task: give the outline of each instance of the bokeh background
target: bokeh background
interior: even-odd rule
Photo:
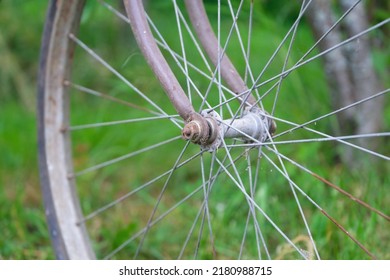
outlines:
[[[47,5],[47,1],[0,0],[0,170],[0,259],[54,259],[46,224],[39,183],[39,174],[37,165],[36,106],[36,86],[41,38]],[[267,53],[267,47],[273,47],[271,42],[280,42],[282,36],[290,26],[299,7],[294,1],[267,1],[263,0],[262,23],[266,25],[268,31],[263,33],[260,44]],[[329,104],[329,91],[321,62],[318,62],[291,78],[288,87],[303,93],[308,93],[315,89],[319,94],[315,100],[308,100],[308,105],[317,102]],[[376,70],[383,84],[388,88],[390,84],[389,78],[390,53],[389,42],[389,26],[380,35],[377,46],[373,52],[373,59]],[[388,212],[389,202],[388,174],[372,174],[370,185],[378,185],[375,195],[371,199],[369,192],[359,193],[369,200],[376,201],[378,196],[384,198],[378,204],[379,208]],[[387,1],[368,1],[367,7],[372,23],[390,17],[390,8]],[[105,39],[111,47],[121,40],[118,36],[126,36],[103,28],[102,32],[85,34],[91,42]],[[296,52],[291,55],[298,57],[310,42],[314,41],[312,32],[308,24],[304,24],[297,45]],[[390,243],[388,226],[381,229],[374,226],[361,235],[365,238],[374,233],[382,236],[379,246]],[[150,12],[159,16],[160,26],[168,26],[169,16],[164,14],[164,1],[160,1]],[[303,161],[307,161],[320,147],[313,145],[311,149],[303,148],[295,151]],[[345,205],[336,203],[329,200],[326,207],[333,208],[335,213],[343,213]],[[389,131],[390,123],[390,111],[386,105],[383,115],[385,131]],[[96,22],[104,22],[109,20],[101,12],[90,10]],[[321,171],[336,179],[342,172],[336,167]],[[159,87],[140,77],[138,87]],[[330,150],[324,161],[333,162],[337,156]],[[156,164],[164,159],[164,153],[155,155]],[[141,61],[136,71],[149,71]],[[86,73],[84,78],[94,83],[94,78]],[[380,257],[388,259],[390,251]],[[118,52],[108,48],[106,52]],[[92,133],[84,137],[94,138]],[[128,53],[121,57],[128,58]],[[389,105],[388,99],[385,104]]]

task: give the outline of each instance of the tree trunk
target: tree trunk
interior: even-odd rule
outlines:
[[[371,55],[370,39],[365,35],[356,40],[323,56],[324,66],[329,87],[333,109],[337,109],[356,102],[381,91],[382,87],[374,70]],[[383,98],[377,98],[342,112],[337,115],[338,125],[336,129],[336,134],[341,135],[348,135],[365,134],[377,132],[381,129],[382,125],[383,103]],[[320,50],[323,51],[342,42],[343,38],[349,38],[359,33],[368,28],[367,17],[363,3],[359,3],[341,22],[339,25],[322,39],[319,45]],[[312,2],[308,12],[308,18],[314,35],[317,40],[330,30],[336,21],[332,7],[332,1],[326,0],[318,0]],[[342,160],[351,167],[356,167],[360,160],[359,154],[353,149],[346,147],[340,153]],[[370,149],[374,149],[379,145],[373,138],[361,138],[355,143],[360,146]],[[355,0],[339,0],[338,3],[344,13],[357,2]]]

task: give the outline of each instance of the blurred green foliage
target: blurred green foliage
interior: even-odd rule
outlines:
[[[43,259],[55,257],[50,246],[40,194],[36,154],[35,97],[40,41],[47,1],[1,0],[0,5],[0,59],[2,63],[0,71],[0,221],[2,232],[0,239],[0,259]],[[117,30],[109,24],[112,19],[105,10],[95,3],[88,7],[82,21],[80,35],[92,48],[97,48],[103,57],[109,57],[113,65],[132,79],[137,87],[152,94],[153,98],[166,104],[166,110],[173,112],[156,80],[151,78],[151,72],[137,49],[126,24],[120,24]],[[352,172],[351,176],[344,176],[345,172],[335,159],[336,154],[331,143],[299,145],[284,148],[284,153],[299,162],[312,162],[312,170],[321,174],[327,174],[329,180],[345,187],[379,209],[388,209],[389,194],[385,187],[389,185],[389,178],[382,174],[370,173],[358,184],[354,183],[358,172]],[[333,215],[340,218],[357,237],[383,253],[380,258],[389,258],[389,250],[379,248],[390,245],[387,224],[357,207],[353,203],[326,189],[311,177],[306,176],[292,166],[287,166],[290,176],[300,185],[304,185],[308,194],[332,211]],[[283,85],[285,92],[290,92],[279,106],[285,109],[279,117],[300,122],[329,111],[329,99],[321,63],[317,61],[291,74]],[[159,163],[174,160],[178,147],[174,144],[158,150],[151,158],[141,157],[135,162],[116,170],[119,175],[112,177],[110,168],[98,174],[89,174],[81,179],[81,183],[90,184],[91,189],[80,190],[80,195],[91,198],[82,202],[83,209],[88,212],[96,207],[102,199],[115,197],[126,190],[122,185],[129,182],[138,183],[149,176],[150,170],[164,171],[166,166]],[[175,136],[177,132],[173,126],[156,133],[156,128],[138,125],[130,127],[126,135],[139,130],[138,138],[123,136],[123,129],[91,130],[75,133],[81,143],[75,147],[75,152],[83,156],[78,157],[75,166],[80,169],[92,162],[101,162],[119,155],[127,148],[147,143],[151,130],[158,137],[166,133]],[[253,51],[253,66],[259,68],[264,65],[294,20],[299,7],[296,1],[279,1],[261,0],[262,4],[256,12],[257,20],[264,28],[259,36],[254,39],[257,50]],[[276,218],[279,223],[289,225],[289,231],[297,233],[297,242],[308,243],[304,237],[300,242],[298,233],[301,225],[290,225],[289,209],[296,207],[290,193],[281,191],[276,194],[274,189],[286,183],[283,178],[275,176],[268,180],[269,172],[277,172],[270,165],[262,171],[261,189],[256,195],[263,208]],[[356,254],[356,246],[342,234],[338,234],[331,222],[324,220],[323,216],[308,203],[305,209],[310,212],[320,250],[329,247],[325,259],[334,257],[351,259],[366,258],[363,253]],[[243,207],[243,197],[231,195],[231,191],[219,185],[219,196],[209,203],[217,206],[210,210],[216,222],[215,233],[227,229],[239,240],[243,225],[237,225],[234,220],[244,221],[247,213]],[[79,96],[71,101],[80,108],[72,113],[72,123],[86,123],[96,121],[107,121],[129,117],[129,112],[106,104],[101,104],[92,98]],[[119,245],[139,227],[139,221],[128,214],[129,209],[117,209],[117,215],[109,218],[111,224],[101,231],[92,233],[99,239],[106,240],[100,246],[107,250]],[[76,62],[74,79],[86,85],[92,85],[110,90],[111,95],[121,97],[129,89],[92,63]],[[174,48],[180,49],[180,42],[167,23],[172,17],[167,8],[168,1],[159,1],[156,6],[151,5],[151,16]],[[386,30],[379,34],[384,37],[374,54],[375,65],[383,79],[387,77],[390,56],[388,46],[388,34]],[[309,27],[303,23],[297,36],[291,60],[296,62],[313,42]],[[169,194],[169,198],[176,199],[182,193],[187,193],[200,183],[198,175],[188,171],[175,181],[181,188],[181,192]],[[171,257],[165,247],[166,256],[158,250],[162,240],[167,240],[172,233],[168,230],[158,235],[148,245],[149,251],[143,252],[145,258],[158,258]],[[388,3],[379,1],[378,6],[371,7],[370,11],[373,21],[388,17]],[[287,51],[285,46],[265,75],[264,80],[279,72]],[[226,257],[231,257],[239,244],[217,248]],[[243,72],[244,66],[239,55],[234,55],[234,48],[228,51],[230,57]],[[273,257],[288,257],[288,250],[281,244]],[[193,208],[182,212],[183,217],[191,217],[198,209],[195,203]],[[317,128],[331,132],[331,124],[317,123]],[[185,224],[185,218],[173,220],[179,227]],[[152,200],[152,194],[145,194],[139,199]],[[388,108],[384,118],[390,124],[390,112]],[[201,78],[193,74],[202,91]],[[203,259],[211,257],[210,252],[202,252]],[[268,108],[272,106],[272,100],[263,100]],[[98,48],[101,41],[109,42],[104,48]],[[197,60],[195,51],[191,49],[192,60]],[[317,109],[310,112],[301,109],[311,107]],[[272,235],[272,229],[265,229],[265,234]],[[280,132],[287,126],[279,123]],[[351,209],[348,213],[349,217],[345,217],[345,209]],[[83,28],[91,18],[93,23]],[[366,187],[376,187],[375,193]],[[366,223],[359,223],[364,215]],[[147,168],[138,162],[147,162]],[[94,223],[89,226],[93,229],[97,227]],[[293,106],[299,100],[301,106]],[[330,152],[318,154],[318,150]],[[87,150],[90,158],[84,158]],[[281,241],[275,237],[274,244]],[[118,228],[115,233],[109,228]],[[208,6],[214,1],[206,1]],[[370,238],[373,234],[379,238]]]
[[[0,5],[0,59],[1,63],[0,72],[0,147],[1,151],[0,162],[0,225],[2,233],[0,239],[0,259],[45,259],[54,257],[48,235],[39,186],[37,163],[35,112],[37,71],[42,29],[46,14],[47,1],[39,1],[1,0]]]

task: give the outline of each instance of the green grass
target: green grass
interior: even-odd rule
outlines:
[[[11,101],[2,105],[0,116],[2,120],[0,123],[0,147],[2,152],[0,159],[0,226],[2,230],[2,235],[0,239],[0,259],[40,259],[53,258],[53,255],[47,229],[38,178],[36,143],[35,118],[34,114],[27,112],[20,104]]]
[[[14,18],[7,16],[15,30],[8,31],[4,48],[24,64],[0,70],[1,77],[15,77],[14,73],[21,75],[21,65],[28,64],[27,78],[21,78],[2,87],[0,98],[0,227],[2,231],[0,239],[0,259],[54,259],[47,230],[39,185],[36,150],[36,130],[33,95],[22,96],[20,83],[33,92],[35,75],[39,37],[10,36],[22,32],[22,28]],[[126,24],[117,29],[110,27],[111,18],[103,8],[91,7],[83,19],[80,36],[102,56],[110,58],[114,66],[169,112],[174,113],[167,99],[136,48]],[[359,170],[348,170],[335,159],[337,151],[331,143],[285,145],[280,148],[283,153],[370,204],[388,214],[390,197],[388,172],[390,166],[384,166]],[[184,141],[177,141],[151,153],[142,154],[121,164],[86,174],[77,179],[82,208],[86,213],[142,184],[152,176],[168,170],[178,157],[178,147],[183,147]],[[153,143],[158,139],[167,139],[181,132],[173,125],[158,120],[153,125],[131,124],[73,132],[72,136],[76,171]],[[390,259],[389,224],[292,165],[285,164],[291,179],[333,216],[339,220],[353,235],[375,252],[379,258]],[[164,177],[150,186],[147,191],[138,193],[126,203],[115,207],[110,211],[86,223],[93,238],[102,242],[95,245],[100,252],[110,252],[143,226],[165,181]],[[213,187],[209,204],[216,249],[219,258],[234,258],[240,246],[248,212],[247,202],[235,185],[223,176]],[[329,111],[329,100],[320,61],[309,65],[289,75],[282,87],[283,98],[277,108],[279,117],[301,122]],[[260,171],[258,188],[254,195],[262,209],[287,231],[290,237],[305,251],[312,252],[288,184],[272,165],[264,163]],[[174,258],[181,248],[176,241],[185,239],[199,208],[203,195],[202,190],[183,207],[177,209],[158,230],[152,229],[140,254],[140,258]],[[365,254],[314,207],[300,196],[303,209],[310,219],[310,225],[320,251],[324,250],[323,258],[352,259],[368,258]],[[72,107],[71,124],[78,124],[125,119],[137,114],[128,108],[72,90]],[[114,96],[147,107],[140,98],[133,97],[135,93],[90,59],[86,58],[75,66],[74,80],[80,84],[100,89]],[[263,67],[288,28],[279,17],[274,21],[272,4],[267,10],[271,15],[259,10],[259,23],[267,28],[253,42],[256,46],[252,53],[253,67],[259,69]],[[199,165],[194,164],[184,170],[180,169],[172,179],[156,214],[162,213],[201,184],[201,175],[198,170]],[[273,258],[299,258],[263,218],[259,218],[263,233],[269,240],[269,249]],[[310,30],[304,24],[298,35],[291,61],[296,61],[305,51],[312,41]],[[170,29],[164,29],[165,23],[171,15],[158,11],[158,22],[170,43],[180,50],[179,40]],[[263,80],[280,71],[287,48],[282,48],[281,53],[271,65]],[[248,233],[244,258],[256,258],[255,238],[254,233]],[[227,51],[243,74],[244,66],[236,45]],[[18,11],[8,2],[1,1],[1,14],[14,13],[26,14],[28,7]],[[116,258],[131,258],[138,245],[132,242]],[[199,258],[213,258],[212,246],[207,246],[199,252]],[[327,131],[332,131],[334,120],[326,123],[320,122],[314,127]],[[389,55],[379,51],[375,56],[378,69],[383,69],[383,58]],[[194,80],[203,92],[207,87],[201,75],[193,74]],[[200,226],[198,222],[188,247],[195,246]],[[200,61],[194,48],[187,51],[190,61]],[[206,225],[200,244],[210,244]],[[286,5],[282,12],[289,18],[293,5]],[[238,162],[239,171],[245,172],[247,161]],[[26,53],[22,47],[26,42],[30,40],[31,49]],[[266,109],[272,106],[271,97],[264,100]],[[102,48],[98,45],[103,39],[112,43]],[[383,116],[388,126],[390,120],[390,110]],[[100,18],[91,26],[87,25],[87,19]],[[193,146],[183,159],[198,151]],[[209,165],[210,155],[204,154],[205,165]],[[278,122],[278,130],[283,131],[287,126]],[[33,25],[36,30],[40,30],[42,20]],[[194,252],[187,250],[184,255],[190,259]],[[76,58],[84,57],[83,51],[77,50]],[[290,137],[311,135],[298,132]],[[266,153],[276,162],[277,158],[270,153]],[[224,153],[221,149],[218,156],[223,159]],[[251,153],[252,164],[257,156]],[[266,92],[267,85],[259,90]],[[34,3],[34,9],[41,5]]]

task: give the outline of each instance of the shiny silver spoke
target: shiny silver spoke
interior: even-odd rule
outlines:
[[[246,61],[250,62],[251,44],[252,37],[253,21],[254,2],[255,1],[251,1],[250,3],[250,7],[248,23],[248,38],[246,51],[244,56],[246,60]],[[250,65],[249,63],[246,65],[244,79],[245,84],[247,84],[248,76],[248,74],[250,70]]]
[[[296,25],[294,26],[290,41],[285,59],[281,71],[284,72],[287,67],[287,64],[289,60],[292,49],[293,44],[294,44],[300,20],[300,18],[299,18]],[[281,76],[278,82],[277,83],[277,87],[271,112],[271,116],[273,116],[275,112],[276,104],[278,100],[281,88],[281,85],[285,76]],[[305,7],[305,5],[306,1],[303,1],[301,6],[300,13],[302,13]]]
[[[249,184],[250,195],[253,200],[254,200],[255,188],[252,167],[250,154],[248,153],[246,157],[247,161],[248,180]],[[259,259],[262,259],[261,249],[261,245],[260,241],[261,237],[261,231],[259,226],[258,228],[254,222],[254,228],[256,239],[256,245]],[[242,253],[246,234],[248,230],[248,224],[251,216],[251,212],[249,209],[248,213],[247,220],[244,231],[244,235],[242,241],[242,243],[240,249],[239,258],[241,258]],[[256,212],[254,212],[253,215],[253,219],[257,221]],[[254,205],[251,205],[251,208],[254,209]]]
[[[216,252],[214,242],[214,237],[211,222],[211,217],[209,209],[209,197],[212,185],[211,186],[211,181],[214,161],[216,156],[214,152],[212,155],[212,159],[210,165],[209,175],[207,181],[206,178],[203,153],[201,156],[200,164],[201,166],[201,172],[204,200],[204,213],[202,219],[202,227],[200,228],[203,228],[204,220],[206,220],[208,228],[208,230],[210,238],[210,243],[212,247],[213,252],[213,256],[215,259],[216,255]],[[197,248],[199,246],[202,234],[201,230],[199,234],[199,239]],[[197,255],[196,253],[195,256]]]
[[[110,126],[123,124],[134,123],[145,122],[159,120],[175,119],[178,123],[182,123],[184,121],[180,119],[179,120],[179,115],[173,115],[169,116],[160,116],[152,117],[138,118],[122,120],[113,121],[96,123],[87,124],[79,125],[75,125],[70,127],[70,130],[74,131],[77,130],[81,130],[91,128],[97,128],[106,126]]]
[[[133,195],[146,188],[150,186],[154,183],[167,176],[173,172],[172,168],[167,171],[155,177],[147,182],[127,193],[123,195],[111,202],[97,209],[84,217],[85,218],[81,220],[77,223],[84,223],[87,221],[104,212],[120,203],[121,203]],[[179,164],[176,168],[177,169],[182,167],[196,158],[202,153],[200,152],[199,152],[183,162]]]
[[[306,256],[299,250],[291,239],[289,239],[285,233],[279,227],[264,211],[247,193],[246,191],[234,177],[221,162],[217,159],[217,161],[220,165],[224,171],[230,178],[235,185],[241,192],[246,198],[249,202],[250,201],[254,208],[258,210],[273,227],[296,251],[306,260]]]
[[[80,171],[76,172],[73,176],[79,176],[100,169],[130,158],[138,155],[142,153],[148,152],[152,150],[180,139],[181,139],[181,136],[177,136],[167,140],[159,142],[159,143],[152,145],[149,146],[138,150],[118,157],[101,163],[95,165]]]
[[[269,217],[255,202],[248,194],[245,188],[240,175],[233,160],[227,147],[226,148],[226,144],[223,140],[223,144],[225,147],[226,152],[229,160],[232,165],[233,170],[235,174],[236,178],[223,166],[222,166],[220,162],[219,163],[224,170],[231,179],[244,195],[248,203],[251,214],[253,216],[253,220],[256,224],[257,223],[257,219],[255,219],[256,215],[255,214],[255,209],[258,209],[262,214],[286,240],[289,243],[305,258],[306,258],[303,254],[295,245],[291,240],[287,238],[286,234],[278,227],[276,225]],[[236,179],[237,177],[238,181]]]
[[[185,75],[187,83],[193,88],[201,100],[204,100],[207,107],[209,108],[212,106],[206,101],[205,100],[205,98],[196,85],[192,80],[188,74],[188,67],[187,69],[183,68],[183,67],[178,59],[176,54],[170,47],[167,42],[166,42],[156,26],[150,18],[148,16],[148,20],[151,27],[156,33],[158,37],[160,40],[158,41],[158,45],[162,45],[163,49],[164,49],[169,52],[169,53],[174,60],[175,60],[176,64],[184,75]],[[187,60],[183,57],[182,61],[184,65],[188,65]]]
[[[301,128],[305,130],[309,131],[324,137],[324,138],[336,141],[337,142],[361,151],[376,157],[381,158],[385,160],[390,160],[390,157],[363,147],[357,145],[346,141],[342,139],[338,139],[338,137],[336,136],[332,136],[328,134],[315,130],[306,126],[303,126],[290,121],[273,117],[274,120],[288,124],[292,126],[296,129]]]
[[[173,0],[174,7],[176,20],[178,31],[182,55],[184,64],[184,74],[186,78],[187,95],[188,95],[190,102],[192,102],[191,88],[190,83],[190,78],[189,76],[187,58],[185,49],[185,45],[182,32],[181,26],[181,22],[178,10],[180,9],[177,5],[176,0]]]
[[[173,166],[169,174],[167,175],[168,177],[165,181],[164,185],[157,199],[145,227],[140,241],[137,248],[134,258],[135,259],[138,257],[145,239],[151,226],[152,222],[153,221],[158,208],[171,180],[172,177],[174,173],[177,169],[182,158],[188,147],[190,143],[188,141],[185,146],[182,150],[176,161]]]
[[[273,148],[277,153],[276,153],[281,169],[284,173],[285,178],[288,180],[289,185],[300,214],[302,220],[304,224],[304,226],[306,230],[312,245],[317,259],[320,259],[320,257],[316,244],[314,240],[306,217],[303,210],[300,202],[293,185],[284,163],[282,159],[279,155],[281,153],[279,153],[277,148],[273,143],[272,137],[269,134],[269,137],[271,144]],[[275,163],[272,164],[275,165]]]
[[[193,234],[193,233],[201,215],[201,213],[203,213],[206,201],[204,199],[201,205],[188,233],[185,241],[181,249],[178,259],[181,259]],[[211,176],[212,174],[211,170],[210,172],[210,178],[199,187],[205,188],[204,187],[205,183],[208,187],[209,191],[210,192],[217,179],[225,172],[223,168],[220,165],[213,176]],[[237,156],[233,163],[228,163],[225,167],[230,168],[232,164],[236,164],[234,163],[239,160],[246,155],[244,154],[246,153],[242,153],[238,156]],[[216,154],[214,151],[212,158],[213,165],[212,166],[214,170],[214,164],[217,159]],[[228,160],[226,155],[221,162],[224,163]]]
[[[257,84],[252,87],[254,88],[259,88],[281,77],[285,76],[311,62],[317,60],[323,56],[351,42],[356,40],[365,35],[389,23],[390,23],[390,18],[382,21],[351,37],[337,44],[330,48],[319,53],[314,56],[294,65],[294,66],[278,74],[271,78],[270,78],[263,82]]]
[[[245,70],[245,75],[244,80],[247,81],[248,77],[249,76],[252,83],[253,85],[255,83],[255,79],[250,65],[249,56],[250,51],[249,47],[250,43],[250,37],[248,37],[248,47],[246,51],[244,45],[242,38],[240,30],[238,26],[237,21],[238,18],[235,18],[235,14],[238,17],[239,12],[241,9],[244,1],[241,1],[238,8],[236,13],[234,11],[230,0],[228,2],[228,3],[230,11],[233,21],[235,31],[237,35],[237,39],[239,43],[242,54],[242,56],[245,62],[246,67]],[[249,27],[249,35],[251,35],[252,21],[251,23],[252,19],[250,16],[249,22],[250,20]],[[257,100],[260,100],[260,96],[257,88],[253,92],[256,94]],[[253,7],[254,3],[252,1],[251,3],[251,9],[253,9]]]
[[[315,123],[321,120],[346,110],[350,108],[352,108],[363,103],[382,96],[388,93],[390,93],[390,89],[387,89],[372,95],[348,105],[333,111],[329,113],[325,114],[313,119],[306,122],[300,125],[294,127],[288,130],[278,134],[273,137],[273,138],[277,138],[281,136],[292,132],[297,129],[301,128],[306,127],[311,124]]]
[[[155,218],[148,226],[148,227],[144,228],[139,231],[116,248],[104,257],[104,259],[109,259],[111,258],[120,251],[122,250],[137,238],[146,232],[146,231],[160,222],[167,216],[170,214],[179,207],[181,206],[200,191],[202,190],[202,186],[200,186],[186,196],[162,214]]]
[[[127,107],[151,114],[152,115],[158,116],[162,116],[161,113],[158,113],[154,111],[139,105],[108,95],[110,94],[100,92],[96,90],[71,82],[72,81],[65,80],[64,83],[65,86],[70,87],[84,93],[104,99],[119,104],[127,106]]]
[[[230,148],[235,147],[243,147],[247,148],[263,146],[281,145],[288,144],[310,143],[315,142],[325,142],[343,140],[361,139],[366,138],[377,138],[390,137],[390,132],[384,132],[382,133],[359,134],[343,136],[337,136],[326,138],[315,138],[303,139],[299,139],[280,141],[276,141],[260,143],[250,143],[234,144],[230,144],[226,146]]]
[[[273,166],[281,174],[282,174],[285,179],[297,190],[311,203],[326,217],[332,222],[341,230],[354,242],[368,255],[372,258],[375,259],[377,258],[360,242],[353,236],[335,219],[331,216],[316,202],[309,196],[297,185],[289,178],[288,174],[287,174],[282,170],[265,154],[264,155],[264,156]],[[282,155],[276,151],[269,148],[271,151],[280,156]]]
[[[177,258],[178,260],[182,259],[182,258],[190,240],[195,230],[195,228],[198,222],[200,217],[204,210],[205,200],[203,200],[202,204],[199,208],[190,229],[189,229],[185,240],[181,248],[181,250]],[[199,248],[195,248],[195,256],[198,249]],[[203,185],[202,185],[198,188],[203,188]]]
[[[274,153],[278,154],[278,156],[289,162],[301,170],[312,176],[318,180],[324,183],[328,186],[336,190],[340,193],[364,207],[373,212],[377,214],[388,221],[390,221],[390,216],[375,208],[371,206],[367,203],[356,197],[344,190],[340,187],[330,182],[324,178],[315,173],[292,159],[282,154],[271,148],[268,149]]]
[[[79,46],[83,49],[98,62],[101,64],[118,78],[125,84],[152,106],[163,115],[168,116],[168,114],[159,106],[153,101],[149,98],[136,87],[131,83],[121,74],[116,70],[106,61],[84,43],[73,34],[69,34],[69,38],[73,41]],[[182,127],[174,121],[173,121],[180,129]]]
[[[252,90],[261,87],[259,86],[263,84],[264,83],[258,84],[260,80],[261,79],[268,68],[274,60],[279,52],[286,42],[289,37],[294,31],[296,27],[299,23],[301,19],[304,15],[312,0],[309,0],[304,7],[300,12],[297,18],[280,43],[273,53],[260,73],[253,84],[251,88]],[[274,80],[283,76],[283,75],[278,74],[280,75],[274,76],[272,80]]]
[[[218,41],[218,55],[215,69],[212,75],[212,79],[213,78],[210,82],[205,94],[205,99],[207,99],[210,93],[211,88],[211,84],[212,86],[214,80],[219,80],[217,79],[218,73],[218,69],[220,69],[223,57],[226,56],[226,50],[231,40],[235,26],[237,23],[237,19],[239,16],[240,10],[238,10],[235,16],[232,24],[230,28],[225,42],[222,48],[220,48],[221,44],[220,39]],[[242,106],[246,105],[244,104],[250,105],[248,101],[251,91],[248,90],[242,99],[241,96],[236,95],[236,99],[243,103],[240,105]],[[201,105],[199,111],[202,111],[204,109],[205,101],[206,100],[204,100]],[[217,36],[219,36],[218,34],[220,34],[220,30],[217,31]],[[221,12],[219,11],[218,15]],[[238,94],[240,93],[236,93],[234,94]],[[231,116],[233,116],[232,114],[231,112]]]

